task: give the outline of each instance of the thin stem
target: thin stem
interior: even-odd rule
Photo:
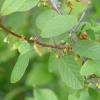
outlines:
[[[73,9],[69,9],[71,10],[69,11],[68,15],[70,15]]]
[[[23,39],[28,42],[31,43],[35,43],[43,47],[47,47],[51,48],[62,49],[67,48],[66,45],[56,44],[58,45],[53,45],[42,43],[38,40],[36,40],[33,36],[32,40],[30,37],[30,39],[24,36],[14,32],[9,29],[2,24],[0,24],[0,28],[7,33],[12,35],[18,38],[23,40]]]
[[[81,23],[85,16],[86,12],[88,8],[88,6],[83,12],[80,18],[78,23],[70,32],[72,37],[74,41],[75,44],[77,41],[78,40],[76,35],[75,32],[77,32],[78,29]]]

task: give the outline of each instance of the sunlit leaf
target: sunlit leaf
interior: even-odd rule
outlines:
[[[6,15],[16,12],[21,11],[25,11],[29,10],[37,5],[37,4],[39,0],[28,0],[30,1],[24,0],[13,0],[15,1],[11,0],[5,0],[2,6],[1,11],[1,15]]]
[[[32,52],[30,51],[27,52],[19,56],[17,61],[12,72],[11,77],[11,83],[15,83],[21,79],[24,74],[29,63],[29,60],[31,56]]]
[[[57,73],[58,72],[61,77],[62,80],[70,87],[76,89],[82,89],[83,87],[83,79],[80,74],[80,65],[71,57],[67,55],[68,56],[59,57],[61,58],[57,59],[56,58],[49,61],[50,65],[49,63],[49,66],[51,70],[52,72],[52,70],[55,71],[55,69]]]
[[[78,54],[85,57],[93,59],[100,60],[100,43],[94,41],[84,40],[80,40],[82,41],[78,41],[74,47],[73,50],[74,51]]]
[[[51,19],[46,21],[45,25],[44,26],[41,30],[42,32],[41,36],[45,38],[49,38],[57,36],[66,32],[73,28],[77,23],[77,18],[74,16],[63,16],[57,15],[59,16],[54,17]]]
[[[94,74],[98,76],[100,76],[100,69],[99,71],[100,67],[100,61],[97,61],[89,60],[87,61],[86,61],[84,65],[83,65],[81,70],[81,74],[86,76]]]
[[[34,96],[35,100],[52,100],[50,99],[54,100],[58,100],[57,96],[55,94],[52,90],[48,89],[35,89],[34,94]]]

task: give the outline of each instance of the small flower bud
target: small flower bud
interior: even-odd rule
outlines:
[[[66,48],[63,50],[65,54],[67,52],[67,48]]]
[[[76,2],[80,2],[80,0],[75,0]]]
[[[59,54],[57,54],[54,56],[58,59],[60,57]]]
[[[68,1],[67,4],[70,9],[73,9],[74,7],[73,3],[70,1]]]
[[[40,1],[43,6],[47,6],[48,4],[48,0],[42,0]]]
[[[80,32],[80,39],[88,40],[88,34],[86,32],[82,32],[81,34]]]

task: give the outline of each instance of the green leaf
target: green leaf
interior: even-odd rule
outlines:
[[[84,40],[80,40],[82,41],[78,41],[74,47],[73,50],[74,51],[78,54],[85,57],[94,59],[99,60],[100,60],[100,43],[94,41]]]
[[[73,3],[71,4],[74,4],[74,8],[71,13],[71,15],[79,16],[79,13],[83,12],[86,6],[85,6],[80,2],[76,2],[76,0],[69,0]],[[66,6],[66,2],[65,0],[63,6],[65,13],[67,12],[68,14],[70,10],[70,7],[68,6]]]
[[[35,100],[58,100],[57,96],[55,94],[52,90],[48,89],[35,89],[34,94],[34,96]]]
[[[91,40],[95,40],[96,39],[95,36],[94,31],[91,29],[89,29],[86,31],[89,36],[91,39]]]
[[[98,14],[99,16],[100,10],[99,5],[100,1],[98,0],[91,0],[92,2],[92,4],[95,10],[96,14]]]
[[[31,47],[29,43],[25,41],[21,41],[19,46],[18,49],[21,54],[23,54],[27,52],[31,49]]]
[[[92,98],[94,99],[92,100],[99,100],[96,98],[100,97],[98,96],[99,94],[98,90],[97,92],[96,89],[90,88],[88,90],[89,94],[91,97]]]
[[[93,29],[95,33],[99,33],[100,31],[100,24],[96,25],[96,26],[91,29]]]
[[[87,30],[91,29],[92,27],[90,23],[88,22],[81,22],[79,27],[79,31],[78,34],[80,34],[80,31],[85,32]]]
[[[76,94],[70,94],[68,98],[68,100],[95,100],[91,98],[88,92],[89,91],[82,91],[78,94],[74,93]]]
[[[90,60],[86,61],[82,67],[81,71],[81,75],[87,76],[90,75],[94,74],[98,76],[100,76],[100,61],[97,61]]]
[[[70,87],[74,89],[82,89],[83,87],[83,77],[81,77],[80,72],[80,68],[81,68],[77,62],[70,56],[67,55],[67,56],[60,57],[59,59],[53,59],[49,61],[50,65],[49,63],[49,67],[51,67],[50,70],[51,68],[51,72],[53,67],[53,71],[55,71],[55,69],[57,73],[58,72],[61,77],[62,80]]]
[[[74,27],[77,23],[77,18],[74,16],[69,16],[71,15],[67,16],[62,15],[64,16],[57,15],[59,16],[54,17],[49,20],[47,20],[44,26],[41,30],[42,32],[41,36],[44,38],[49,38],[57,36],[66,32],[73,28],[73,25]]]
[[[4,1],[5,0],[0,0],[0,10],[2,5]]]
[[[26,97],[25,100],[35,100],[31,97]]]
[[[17,61],[12,72],[11,77],[11,83],[15,83],[20,80],[25,72],[27,67],[29,63],[29,60],[31,56],[32,52],[30,51],[27,52],[19,56]]]
[[[36,24],[39,29],[42,29],[47,21],[54,17],[58,15],[58,13],[53,10],[47,10],[43,12],[38,16],[36,20]]]
[[[29,73],[26,80],[26,84],[30,86],[37,85],[42,85],[47,83],[51,81],[50,80],[54,77],[53,76],[49,71],[48,73],[48,68],[45,64],[41,63],[37,63],[32,66],[33,67]]]
[[[6,15],[16,12],[21,11],[25,11],[29,10],[37,5],[37,4],[39,0],[5,0],[5,1],[2,6],[1,11],[1,15]]]

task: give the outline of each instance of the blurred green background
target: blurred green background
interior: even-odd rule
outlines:
[[[50,54],[49,53],[45,53],[43,56],[39,56],[36,52],[33,51],[31,59],[26,72],[21,80],[15,84],[11,84],[10,82],[10,78],[12,70],[16,62],[19,55],[19,51],[15,50],[18,44],[18,40],[16,38],[12,38],[12,36],[7,36],[7,34],[0,29],[0,100],[34,100],[30,98],[33,96],[32,90],[33,92],[33,85],[37,84],[39,88],[40,87],[44,87],[48,88],[48,87],[55,91],[55,92],[59,98],[59,100],[67,100],[69,92],[70,93],[74,91],[70,89],[70,92],[68,87],[67,87],[60,81],[59,80],[56,75],[53,74],[48,71],[48,62]],[[37,33],[37,28],[35,24],[35,21],[38,15],[47,9],[48,8],[46,8],[42,6],[40,7],[36,7],[33,9],[27,12],[19,13],[15,13],[5,17],[3,20],[3,22],[6,26],[10,27],[10,29],[24,35],[28,37],[35,35],[37,35],[34,33]],[[98,22],[99,25],[100,23],[100,0],[92,0],[91,3],[92,3],[87,12],[88,12],[85,17],[85,20],[90,21],[93,25],[98,24],[94,22]],[[87,0],[82,0],[82,3],[84,3],[84,5],[87,5]],[[0,0],[0,2],[3,2],[3,0]],[[98,27],[98,30],[100,30],[100,27]],[[76,8],[79,9],[81,8]],[[44,51],[43,49],[42,51]]]

